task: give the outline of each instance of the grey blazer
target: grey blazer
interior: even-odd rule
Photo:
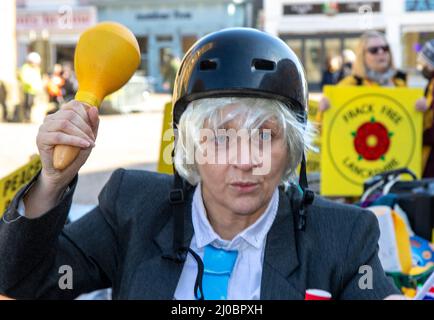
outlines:
[[[32,220],[19,216],[16,210],[19,201],[35,180],[37,176],[17,194],[0,223],[0,293],[16,298],[72,299],[80,294],[103,288],[113,287],[113,299],[172,299],[184,265],[162,257],[171,252],[174,220],[167,197],[174,181],[171,176],[151,172],[117,169],[99,195],[99,205],[78,221],[65,225],[78,177],[74,179],[60,202],[43,216]],[[379,232],[377,220],[372,213],[352,206],[337,204],[317,196],[308,213],[306,231],[300,231],[296,229],[287,194],[280,190],[278,214],[267,236],[261,285],[261,299],[304,299],[306,289],[322,289],[331,293],[334,299],[380,299],[399,292],[384,273],[377,255]],[[73,272],[73,289],[59,289],[59,279],[64,275],[60,267],[65,265],[70,266]],[[185,244],[189,245],[194,231],[190,214],[185,219]],[[372,277],[372,289],[362,285],[367,275]],[[373,271],[368,275],[358,269],[367,264]],[[187,195],[187,207],[191,213],[192,191]]]

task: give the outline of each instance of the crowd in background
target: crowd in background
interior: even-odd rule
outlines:
[[[31,122],[31,117],[32,109],[35,105],[37,96],[42,94],[48,96],[49,108],[46,113],[51,113],[57,111],[60,105],[66,101],[72,100],[78,88],[78,84],[71,63],[55,64],[51,73],[45,74],[41,74],[41,56],[36,52],[31,52],[26,56],[26,61],[18,70],[17,75],[20,91],[20,103],[12,109],[8,108],[7,103],[7,98],[8,94],[7,89],[3,82],[0,82],[0,103],[2,107],[2,120],[6,122],[8,121],[19,122]]]

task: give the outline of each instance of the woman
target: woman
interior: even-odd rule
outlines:
[[[85,109],[79,102],[71,102],[55,114],[47,117],[39,132],[37,140],[43,165],[39,174],[17,194],[0,224],[0,255],[9,257],[0,261],[0,293],[19,298],[75,298],[78,294],[112,286],[115,299],[304,299],[307,289],[321,289],[330,293],[334,299],[381,299],[399,292],[385,275],[377,255],[379,231],[375,215],[361,209],[333,203],[312,194],[307,188],[304,153],[310,146],[311,128],[306,122],[307,88],[302,67],[297,57],[281,40],[253,29],[225,29],[209,35],[197,42],[184,58],[176,78],[173,100],[174,127],[177,131],[174,162],[176,171],[174,177],[143,171],[117,170],[100,193],[98,206],[79,221],[63,228],[77,180],[77,173],[89,155],[97,135],[98,119],[96,108]],[[52,151],[55,144],[79,145],[83,150],[73,164],[61,173],[52,168]],[[59,269],[73,272],[73,284],[59,281]],[[300,186],[287,184],[301,162]],[[368,275],[359,270],[369,270]]]
[[[356,57],[352,71],[352,75],[346,77],[340,81],[337,85],[348,86],[370,86],[393,87],[406,87],[406,74],[398,70],[394,67],[393,56],[386,38],[382,33],[375,31],[371,31],[363,34],[360,38],[356,51]],[[329,100],[324,97],[320,100],[319,111],[326,111],[330,106]]]

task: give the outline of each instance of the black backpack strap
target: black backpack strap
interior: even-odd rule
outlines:
[[[177,260],[184,262],[186,257],[187,251],[188,248],[184,248],[184,226],[185,204],[185,200],[186,190],[182,179],[179,174],[175,170],[174,177],[174,188],[170,192],[169,201],[171,205],[175,223],[174,226],[174,237],[173,241],[174,253],[176,254]]]
[[[405,72],[398,70],[395,75],[395,78],[398,79],[403,80],[401,81],[407,82],[407,74]]]
[[[174,218],[173,250],[170,254],[162,256],[178,263],[184,263],[188,252],[188,248],[184,244],[184,220],[186,207],[185,203],[186,191],[186,187],[183,180],[175,170],[174,173],[174,184],[172,188],[169,193],[169,202],[171,206],[171,212]]]
[[[356,75],[353,75],[353,77],[356,82],[356,86],[360,86],[363,85],[363,79],[360,77]]]

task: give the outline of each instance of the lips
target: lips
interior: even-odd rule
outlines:
[[[253,191],[258,188],[259,184],[255,182],[233,182],[235,183],[231,183],[230,186],[239,192],[244,193],[252,192]]]

